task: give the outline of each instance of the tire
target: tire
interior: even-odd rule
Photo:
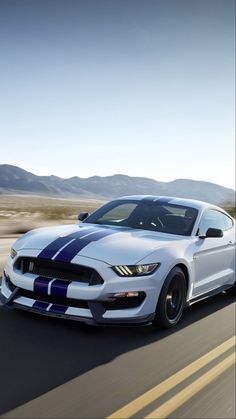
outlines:
[[[166,279],[162,288],[157,305],[156,311],[156,315],[153,321],[153,325],[158,327],[165,328],[169,328],[175,326],[179,321],[181,317],[186,304],[186,299],[187,289],[186,278],[181,268],[176,267],[171,270]]]
[[[236,296],[236,283],[235,285],[228,289],[227,288],[225,292],[230,296]]]

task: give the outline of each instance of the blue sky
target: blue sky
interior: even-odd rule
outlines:
[[[143,176],[165,181],[181,178],[202,179],[234,188],[234,0],[116,0],[0,0],[0,163],[14,164],[37,174],[54,174],[65,178],[76,175],[83,177],[98,175],[104,176],[120,173],[136,176]]]

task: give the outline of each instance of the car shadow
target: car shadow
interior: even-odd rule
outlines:
[[[176,327],[169,330],[157,330],[151,326],[139,327],[100,327],[84,326],[77,322],[69,321],[42,316],[18,310],[11,311],[3,306],[0,307],[0,319],[1,341],[0,349],[1,369],[1,383],[4,389],[0,393],[0,414],[12,409],[33,399],[52,389],[101,365],[107,363],[122,354],[165,338],[231,304],[235,302],[234,298],[222,293],[209,299],[207,303],[203,301],[193,305],[186,310],[180,323]]]

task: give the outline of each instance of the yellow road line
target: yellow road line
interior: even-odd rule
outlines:
[[[169,391],[199,370],[234,346],[235,344],[235,336],[232,337],[220,345],[201,357],[184,368],[162,382],[153,388],[126,405],[109,416],[107,419],[120,419],[129,418]]]
[[[146,416],[145,419],[155,419],[159,418],[163,419],[166,418],[173,412],[195,395],[199,392],[235,363],[235,354],[232,354],[229,356],[207,372],[205,373],[199,378],[185,388],[166,402]]]

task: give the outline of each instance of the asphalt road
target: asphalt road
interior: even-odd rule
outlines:
[[[235,418],[235,364],[231,363],[235,355],[232,338],[235,334],[235,299],[224,294],[219,295],[196,304],[186,310],[180,325],[169,331],[156,330],[151,327],[112,327],[100,328],[83,326],[76,322],[60,320],[8,309],[0,305],[0,329],[1,333],[0,356],[1,361],[0,380],[1,385],[0,400],[0,412],[3,418],[102,418],[111,416],[116,417],[161,417],[184,418]],[[163,412],[165,416],[155,416]],[[151,398],[149,389],[153,389]]]

